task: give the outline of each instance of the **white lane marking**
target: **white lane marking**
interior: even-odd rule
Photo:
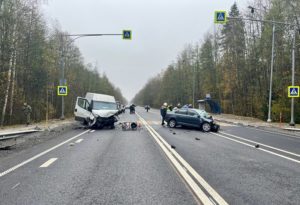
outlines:
[[[94,130],[89,131],[92,133],[96,131]]]
[[[81,143],[79,142],[83,141],[83,139],[79,139],[74,142],[76,143]]]
[[[0,177],[2,177],[7,174],[17,169],[34,160],[40,157],[57,148],[71,141],[88,132],[90,131],[88,130],[85,131],[63,142],[53,147],[38,154],[30,158],[25,161],[21,162],[23,163],[18,164],[13,167],[12,167],[9,169],[1,173],[0,172]]]
[[[298,136],[291,135],[284,133],[278,133],[274,132],[261,129],[259,129],[251,127],[248,127],[246,128],[251,129],[267,133],[279,135],[285,136],[293,138],[300,139],[300,137]]]
[[[283,155],[278,154],[274,152],[261,148],[255,148],[273,155],[275,155],[288,160],[295,162],[300,164],[300,161],[298,160],[292,159],[294,158],[287,157]],[[212,134],[220,137],[225,138],[232,141],[248,146],[254,148],[254,146],[250,144],[244,142],[238,141],[240,140],[232,139],[232,138],[217,134],[218,133],[212,133]]]
[[[300,155],[295,153],[291,152],[281,149],[267,145],[259,142],[250,140],[240,137],[239,137],[235,135],[230,134],[223,132],[221,132],[219,133],[224,134],[238,139],[253,143],[265,146],[266,147],[271,148],[271,149],[279,151],[285,153],[298,157],[300,157]]]
[[[138,114],[136,113],[154,139],[158,143],[174,166],[180,174],[182,176],[198,198],[203,204],[213,204],[210,199],[206,195],[197,184],[186,171],[187,169],[191,174],[212,197],[221,205],[228,205],[228,203],[209,185],[191,166],[173,149],[171,147],[147,122]],[[181,162],[183,166],[180,165]]]
[[[146,122],[143,122],[146,128],[154,139],[159,145],[162,149],[166,155],[173,165],[184,179],[186,182],[190,187],[198,198],[203,204],[206,204],[213,205],[209,199],[205,194],[193,180],[187,173],[183,168],[167,149],[162,143],[155,135],[152,131],[148,126]]]
[[[52,158],[50,159],[40,166],[40,168],[45,168],[49,166],[59,158]]]
[[[160,137],[161,141],[169,148],[172,153],[181,163],[193,176],[204,188],[218,203],[222,205],[227,203],[209,184],[197,173],[195,169],[190,166],[174,149],[171,149],[171,146],[156,132],[150,125],[150,129],[151,129],[156,133],[157,133],[158,137]]]
[[[18,183],[11,188],[12,190],[19,186],[21,184],[19,183]]]

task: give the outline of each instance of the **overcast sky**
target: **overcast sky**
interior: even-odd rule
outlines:
[[[78,39],[75,43],[80,49],[86,63],[90,63],[97,64],[101,73],[105,72],[108,77],[113,84],[121,89],[124,96],[129,100],[144,86],[148,79],[159,73],[175,60],[177,56],[188,43],[193,43],[201,41],[204,35],[209,31],[213,31],[213,14],[215,10],[228,10],[235,1],[235,0],[48,0],[46,5],[41,6],[50,25],[57,19],[63,31],[70,33],[122,33],[122,29],[131,29],[133,35],[132,40],[122,40],[121,36],[114,36],[92,37]],[[236,0],[237,3],[240,9],[244,10],[248,5],[249,0]]]

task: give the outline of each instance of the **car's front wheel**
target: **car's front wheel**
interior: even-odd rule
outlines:
[[[209,123],[205,122],[202,124],[202,130],[205,132],[209,132],[211,129],[211,125]]]
[[[168,126],[171,128],[175,128],[177,123],[175,119],[171,119],[170,121],[169,119]]]

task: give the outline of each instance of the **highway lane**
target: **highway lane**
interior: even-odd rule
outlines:
[[[1,205],[22,204],[188,204],[197,204],[195,197],[167,159],[161,149],[149,134],[145,127],[137,131],[123,131],[118,127],[114,130],[98,130],[94,131],[84,130],[75,130],[64,134],[61,138],[57,138],[5,158],[0,160],[1,173],[10,167],[35,156],[42,152],[60,144],[60,146],[48,152],[7,174],[0,177],[0,193]],[[136,121],[136,115],[125,114],[121,119],[123,121]]]
[[[233,141],[234,137],[229,137],[223,134],[219,136],[209,133],[204,133],[200,131],[191,129],[172,129],[159,125],[160,118],[158,110],[152,109],[148,114],[144,109],[139,108],[138,113],[170,144],[175,146],[177,151],[229,204],[299,204],[300,198],[300,163],[289,160],[276,155],[279,152],[272,150],[275,154],[269,153],[254,147],[254,144],[243,140],[251,139],[271,146],[275,146],[294,153],[299,147],[299,139],[285,136],[278,134],[274,138],[268,133],[257,130],[253,130],[237,126],[226,125],[222,127],[223,132],[229,133],[241,138],[237,141]],[[290,157],[299,161],[299,157],[280,152],[281,155]],[[195,140],[196,137],[201,140]]]
[[[239,136],[246,139],[258,142],[258,143],[267,144],[274,147],[292,152],[300,155],[300,138],[296,137],[292,135],[287,135],[279,133],[261,130],[252,128],[238,126],[235,126],[231,127],[224,127],[222,132],[226,133]]]

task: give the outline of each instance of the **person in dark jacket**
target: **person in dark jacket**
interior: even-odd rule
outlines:
[[[145,108],[147,112],[150,110],[150,106],[148,105],[146,105]]]
[[[24,114],[26,118],[26,125],[28,126],[30,124],[31,120],[31,115],[30,117],[32,110],[32,109],[30,105],[29,106],[26,102],[23,104],[23,108],[22,109]]]
[[[163,127],[165,123],[165,119],[167,112],[168,107],[166,106],[168,106],[167,103],[164,103],[161,107],[160,111],[162,118],[162,123]]]

